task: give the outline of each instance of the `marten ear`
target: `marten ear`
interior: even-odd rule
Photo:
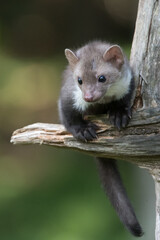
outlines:
[[[112,46],[104,52],[103,57],[103,58],[106,62],[110,62],[114,65],[119,69],[121,69],[121,68],[124,63],[124,56],[121,49],[118,45],[114,45]]]
[[[74,52],[69,49],[65,49],[65,55],[69,63],[72,68],[75,66],[79,59],[78,58],[75,54]]]

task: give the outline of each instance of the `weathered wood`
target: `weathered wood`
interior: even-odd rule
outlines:
[[[160,172],[159,165],[157,169],[156,168],[152,168],[154,169],[150,171],[154,180],[155,184],[156,201],[156,207],[155,209],[156,213],[156,219],[155,234],[155,240],[159,240],[160,238]]]
[[[130,61],[135,77],[137,88],[136,96],[134,106],[135,109],[142,107],[145,109],[149,107],[149,108],[153,108],[153,117],[154,115],[154,109],[160,106],[160,0],[140,0],[139,2],[138,13],[137,17],[136,26],[132,47]],[[155,239],[160,240],[160,157],[158,157],[156,161],[149,160],[148,165],[143,165],[144,167],[148,167],[153,177],[155,182],[156,202],[156,216]],[[160,147],[157,145],[151,145],[147,147],[151,153],[154,148],[157,148],[157,151],[160,152]]]
[[[136,79],[136,82],[141,88],[142,104],[143,108],[150,107],[155,107],[160,106],[160,0],[140,0],[139,5],[135,32],[131,52],[130,63],[133,69],[134,74]]]
[[[98,125],[101,128],[98,132],[98,139],[86,143],[75,140],[65,129],[62,125],[54,124],[50,124],[36,123],[15,131],[10,141],[15,144],[45,144],[60,147],[67,147],[79,150],[89,154],[104,157],[109,157],[119,159],[124,159],[135,162],[149,164],[149,161],[157,161],[160,156],[160,127],[159,108],[151,109],[146,109],[135,113],[130,123],[127,128],[117,132],[117,129],[111,126],[106,115],[100,116],[89,116],[88,118]]]

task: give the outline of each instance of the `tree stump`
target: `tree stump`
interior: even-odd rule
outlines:
[[[160,106],[160,1],[158,0],[140,0],[139,3],[138,12],[134,37],[132,46],[130,62],[134,72],[136,80],[137,86],[137,91],[135,101],[135,108],[151,109],[151,118],[154,117],[156,111],[158,110],[157,126],[159,127],[160,118],[159,114],[160,112],[158,109]],[[151,152],[157,150],[157,159],[158,160],[154,161],[154,152],[153,155],[153,159],[151,155],[151,157],[146,167],[148,168],[155,182],[156,202],[156,218],[155,239],[160,240],[160,147],[156,144],[148,148]],[[148,127],[154,129],[153,121]],[[157,134],[152,135],[156,138]],[[140,162],[137,165],[142,166]],[[146,159],[148,157],[146,154]]]

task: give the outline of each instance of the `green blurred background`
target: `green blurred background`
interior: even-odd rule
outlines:
[[[61,74],[67,63],[64,56],[64,47],[77,47],[92,39],[101,39],[121,44],[128,56],[133,36],[138,0],[87,0],[48,0],[16,1],[7,0],[1,2],[0,11],[0,239],[5,240],[101,240],[109,239],[128,240],[134,239],[123,227],[101,189],[94,160],[92,158],[79,153],[45,146],[13,146],[9,143],[12,132],[16,129],[35,122],[58,123],[57,103],[61,82]],[[138,217],[145,231],[145,236],[141,239],[150,240],[154,238],[154,204],[155,198],[153,181],[147,172],[125,162],[119,162],[120,168],[129,195],[135,208]]]

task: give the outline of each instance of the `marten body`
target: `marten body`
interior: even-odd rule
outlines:
[[[64,51],[69,63],[69,65],[64,72],[63,80],[59,102],[59,113],[61,122],[66,128],[77,139],[81,141],[90,141],[97,137],[96,132],[97,126],[83,119],[84,115],[89,114],[109,114],[110,123],[113,124],[119,129],[126,127],[131,116],[131,102],[134,90],[134,81],[131,69],[127,60],[121,49],[118,45],[112,45],[108,43],[97,41],[88,44],[80,48],[74,52],[68,49]],[[142,236],[142,230],[137,220],[132,207],[128,199],[122,183],[114,160],[108,159],[97,158],[99,169],[100,177],[105,190],[109,198],[116,210],[121,220],[134,236]]]

